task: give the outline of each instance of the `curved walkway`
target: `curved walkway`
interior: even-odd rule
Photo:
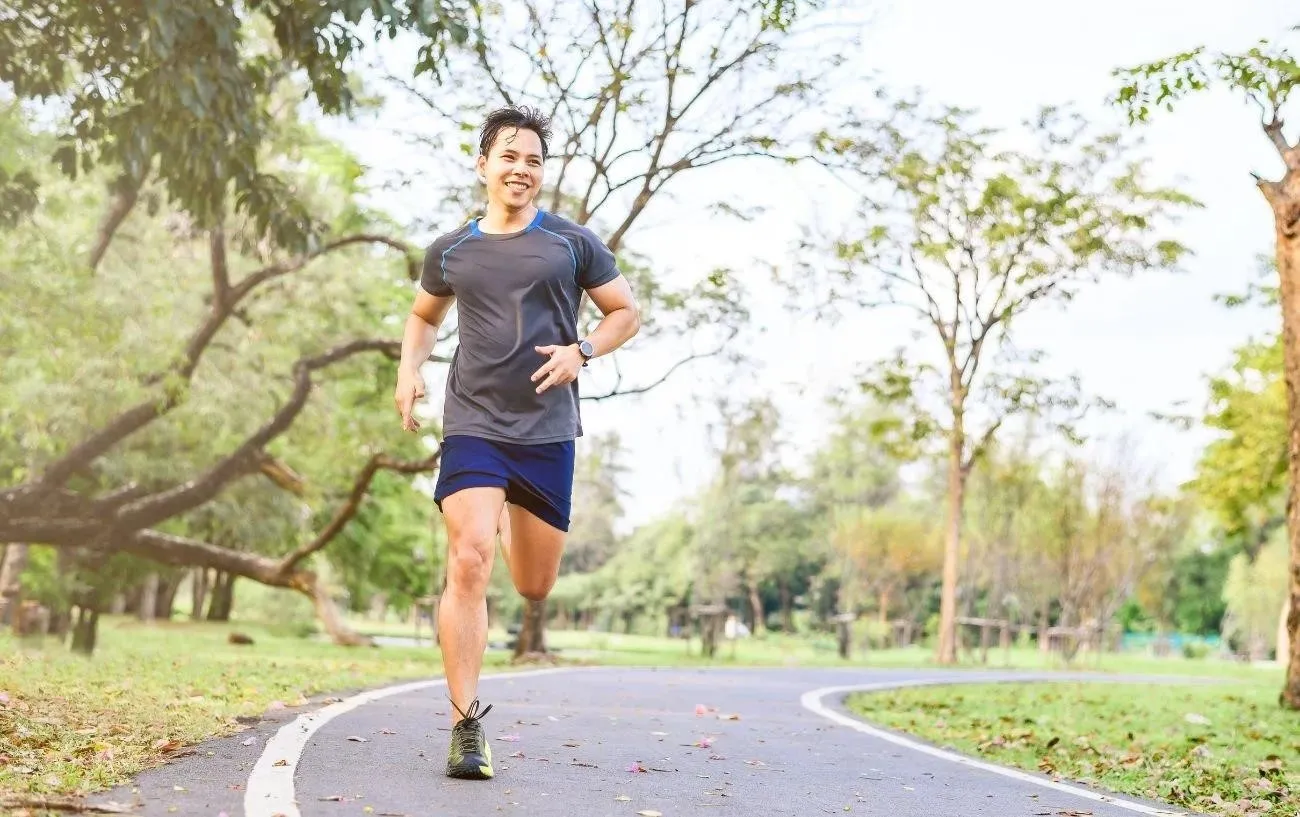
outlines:
[[[1160,681],[1112,675],[919,670],[713,669],[585,668],[503,673],[483,678],[479,698],[495,706],[484,722],[494,753],[497,778],[487,782],[450,780],[443,775],[448,734],[445,689],[440,679],[374,690],[310,712],[258,724],[253,730],[203,746],[196,756],[141,776],[134,795],[100,798],[141,802],[140,814],[245,817],[356,815],[419,817],[515,814],[537,817],[779,815],[864,814],[894,817],[994,817],[1176,815],[1186,811],[973,760],[851,718],[841,702],[852,691],[947,683],[1075,679]]]

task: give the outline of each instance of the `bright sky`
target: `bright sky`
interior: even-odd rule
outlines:
[[[1255,109],[1234,98],[1210,94],[1158,119],[1147,134],[1154,172],[1200,199],[1207,206],[1184,219],[1177,233],[1195,252],[1182,273],[1106,283],[1088,291],[1067,309],[1032,315],[1019,327],[1019,344],[1045,349],[1052,373],[1079,372],[1086,389],[1117,402],[1123,411],[1089,427],[1100,435],[1137,434],[1144,461],[1169,485],[1187,477],[1207,434],[1177,432],[1145,417],[1151,411],[1202,410],[1207,375],[1224,367],[1233,347],[1272,328],[1277,317],[1260,311],[1228,310],[1211,300],[1215,293],[1241,291],[1256,272],[1258,254],[1271,252],[1272,220],[1248,173],[1278,175],[1279,160],[1260,131]],[[922,87],[933,101],[978,108],[989,125],[1012,128],[1042,104],[1070,103],[1087,115],[1120,125],[1119,113],[1105,104],[1116,85],[1110,71],[1205,44],[1214,49],[1245,49],[1261,37],[1278,38],[1300,20],[1291,2],[1251,0],[1229,8],[1220,0],[1099,0],[1084,7],[1020,0],[927,0],[887,4],[872,24],[858,60],[893,88]],[[786,260],[800,217],[829,201],[818,196],[818,171],[757,173],[752,165],[704,170],[673,188],[674,202],[649,211],[628,242],[678,275],[701,276],[718,263],[744,269],[748,259]],[[783,434],[796,461],[806,456],[825,431],[818,403],[833,385],[848,381],[856,367],[906,342],[907,321],[874,312],[853,320],[855,332],[866,326],[868,342],[847,343],[848,324],[814,330],[807,320],[793,322],[768,298],[753,317],[767,329],[759,350],[767,363],[758,381],[739,388],[772,394],[786,413]],[[583,405],[588,434],[618,428],[629,450],[627,527],[645,522],[707,480],[712,466],[704,424],[685,421],[680,410],[689,400],[717,387],[704,366],[686,372],[646,397]],[[364,163],[381,171],[402,160],[370,123],[345,133]],[[768,215],[748,225],[709,219],[701,209],[729,188],[746,203],[766,205]]]

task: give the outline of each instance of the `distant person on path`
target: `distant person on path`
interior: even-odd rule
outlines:
[[[438,632],[453,713],[447,776],[482,780],[493,777],[491,752],[480,721],[492,707],[478,708],[477,687],[488,636],[486,596],[498,531],[507,567],[518,592],[531,601],[545,599],[555,583],[569,525],[576,438],[582,435],[578,375],[590,359],[615,351],[639,331],[639,310],[627,281],[617,268],[614,255],[592,231],[533,205],[543,185],[543,167],[548,154],[549,120],[535,110],[511,106],[491,112],[482,127],[476,169],[488,197],[485,214],[436,239],[426,252],[420,286],[404,331],[395,400],[405,430],[415,431],[421,426],[412,413],[414,402],[426,395],[419,367],[432,353],[438,332],[454,301],[458,304],[458,347],[452,357],[445,391],[442,455],[435,491],[449,541],[447,577],[438,612]],[[584,290],[604,317],[588,336],[578,336],[578,314]]]

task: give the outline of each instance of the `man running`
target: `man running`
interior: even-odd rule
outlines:
[[[493,776],[491,752],[480,721],[492,706],[480,710],[476,692],[488,631],[486,596],[499,531],[506,565],[517,590],[528,600],[545,599],[556,580],[569,522],[576,438],[582,434],[577,377],[588,360],[615,351],[638,332],[639,309],[611,251],[587,228],[537,208],[532,202],[541,190],[550,134],[548,118],[529,108],[506,107],[490,113],[482,128],[476,167],[487,194],[486,214],[435,240],[426,253],[420,286],[404,331],[395,400],[406,431],[421,427],[412,413],[414,402],[426,395],[419,367],[431,355],[439,329],[454,301],[458,304],[459,344],[451,360],[444,398],[442,456],[434,495],[444,519],[449,545],[446,585],[438,609],[439,640],[453,713],[447,776],[483,780]],[[584,290],[604,316],[588,337],[579,337],[576,319]]]

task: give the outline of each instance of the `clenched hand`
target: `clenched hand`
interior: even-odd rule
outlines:
[[[541,381],[535,390],[539,395],[553,386],[569,383],[576,379],[583,363],[577,344],[563,346],[550,345],[534,347],[538,353],[549,357],[548,361],[539,368],[531,377],[532,382]]]

